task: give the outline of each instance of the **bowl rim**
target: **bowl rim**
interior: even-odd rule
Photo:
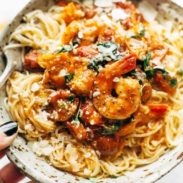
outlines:
[[[43,0],[30,0],[23,9],[19,11],[19,12],[7,27],[0,39],[0,55],[4,54],[3,53],[3,47],[7,44],[9,36],[12,32],[21,22],[23,16],[27,13],[33,10],[35,8],[32,8],[33,6],[37,8],[40,2],[45,2],[46,6],[47,5],[49,4],[48,0],[47,1]],[[25,169],[26,164],[25,164],[19,160],[18,161],[20,162],[17,162],[17,157],[13,150],[12,152],[11,146],[7,152],[7,155],[9,159],[29,177],[32,179],[37,181],[38,182],[46,182],[43,178],[42,180],[38,179],[39,177],[40,179],[39,175],[37,178],[34,176],[34,174],[30,173],[31,168],[30,166],[30,170],[28,167]],[[163,177],[167,174],[177,166],[183,161],[183,157],[179,157],[181,158],[176,162],[176,164],[172,166],[166,171],[154,179],[153,182],[157,181]],[[177,8],[178,8],[178,7],[176,3],[171,1],[172,0],[162,0]],[[52,1],[49,1],[54,3],[58,1],[59,0],[50,0]],[[181,11],[183,11],[183,6],[182,9],[179,5],[179,8],[181,8]],[[58,171],[65,172],[61,170],[60,170]],[[17,136],[20,137],[20,135]],[[147,0],[150,1],[152,0]],[[157,1],[159,0],[154,0]],[[180,154],[181,155],[183,152]],[[16,145],[15,143],[14,145]]]

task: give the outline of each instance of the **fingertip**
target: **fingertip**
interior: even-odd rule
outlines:
[[[12,143],[15,138],[17,134],[18,127],[17,123],[13,121],[9,121],[9,122],[4,123],[0,125],[0,151],[6,148]]]
[[[10,163],[8,164],[0,170],[0,177],[2,181],[2,182],[7,183],[16,183],[23,179],[24,177],[24,176],[20,171],[20,170],[15,167],[16,166],[11,163]]]

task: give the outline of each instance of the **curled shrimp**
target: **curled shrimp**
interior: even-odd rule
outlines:
[[[131,116],[138,108],[140,104],[141,99],[140,94],[140,86],[138,81],[134,79],[128,78],[121,78],[120,76],[136,68],[136,57],[134,54],[130,54],[132,55],[126,57],[121,60],[110,65],[108,65],[100,72],[96,78],[94,86],[94,91],[95,95],[93,97],[93,102],[95,107],[98,111],[100,114],[109,119],[115,119],[120,120],[125,119]],[[116,81],[117,78],[117,83]]]

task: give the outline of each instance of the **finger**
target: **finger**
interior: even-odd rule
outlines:
[[[0,151],[4,149],[10,145],[16,136],[16,135],[18,128],[17,123],[13,121],[10,121],[5,123],[1,125],[0,126]]]
[[[1,179],[3,183],[16,183],[23,179],[24,177],[24,175],[19,171],[20,170],[16,168],[14,164],[10,163],[8,164],[0,170],[0,181]]]
[[[5,150],[1,150],[3,151],[0,151],[0,160],[5,154]]]

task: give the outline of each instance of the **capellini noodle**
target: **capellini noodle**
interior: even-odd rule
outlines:
[[[30,69],[25,65],[24,72],[14,72],[7,83],[7,106],[14,120],[18,121],[19,131],[27,140],[29,145],[34,153],[42,157],[52,165],[62,170],[87,178],[96,177],[100,178],[114,176],[120,176],[126,171],[133,171],[136,167],[149,164],[155,161],[169,150],[175,147],[179,142],[182,131],[181,110],[183,106],[183,82],[181,75],[176,73],[181,69],[183,30],[182,24],[176,29],[172,28],[171,32],[166,32],[166,29],[155,20],[147,22],[143,16],[130,2],[113,3],[112,7],[104,8],[101,12],[101,8],[89,9],[77,3],[59,3],[51,7],[48,11],[36,10],[24,16],[24,21],[11,35],[9,44],[4,49],[10,49],[19,47],[23,49],[30,48],[39,52],[40,56],[37,65],[31,61],[27,63]],[[134,119],[140,107],[145,115],[150,117],[151,109],[157,111],[152,104],[162,104],[169,107],[165,114],[164,108],[158,113],[158,117],[143,119],[138,123],[130,122],[133,126],[131,131],[124,135],[126,127],[120,127],[123,133],[119,135],[120,130],[116,132],[122,140],[124,146],[116,152],[114,156],[102,157],[103,151],[92,142],[82,143],[83,134],[75,133],[69,130],[75,125],[78,129],[83,124],[78,121],[78,117],[83,119],[90,112],[85,112],[82,101],[78,102],[78,96],[85,97],[90,108],[94,103],[93,111],[96,107],[95,120],[83,123],[87,133],[92,125],[104,125],[103,120],[123,120],[134,115]],[[119,65],[122,59],[138,59],[137,68],[149,51],[151,52],[150,65],[146,69],[159,66],[163,69],[173,77],[177,78],[176,88],[170,89],[161,86],[160,82],[158,86],[151,80],[145,79],[147,86],[152,88],[151,98],[143,103],[140,98],[140,94],[143,95],[143,86],[136,81],[143,80],[143,75],[147,70],[138,72],[134,77],[125,71],[110,70],[115,64],[124,69],[123,65]],[[128,104],[124,106],[133,105],[128,109],[128,113],[116,111],[118,101],[126,102],[130,101],[132,97],[125,101],[126,91],[132,92],[132,88],[134,92],[136,103]],[[110,89],[110,83],[116,86],[116,96],[107,96],[103,93],[104,87]],[[64,117],[57,110],[58,105],[63,113],[66,107],[69,111]],[[55,96],[60,101],[55,108]],[[108,106],[109,101],[116,101],[114,105]],[[161,26],[162,31],[156,32],[157,26]],[[70,101],[64,99],[59,96],[67,96]],[[123,86],[127,84],[129,88],[125,90]],[[75,71],[70,67],[74,63]],[[39,65],[38,71],[33,69]],[[99,65],[91,65],[95,62]],[[96,103],[103,100],[104,103]],[[111,76],[114,71],[115,77]],[[120,17],[119,12],[123,12]],[[56,77],[61,78],[56,81]],[[89,51],[85,48],[90,47]],[[105,108],[101,109],[102,104]],[[133,89],[132,85],[137,87]],[[103,59],[105,62],[102,66]]]

